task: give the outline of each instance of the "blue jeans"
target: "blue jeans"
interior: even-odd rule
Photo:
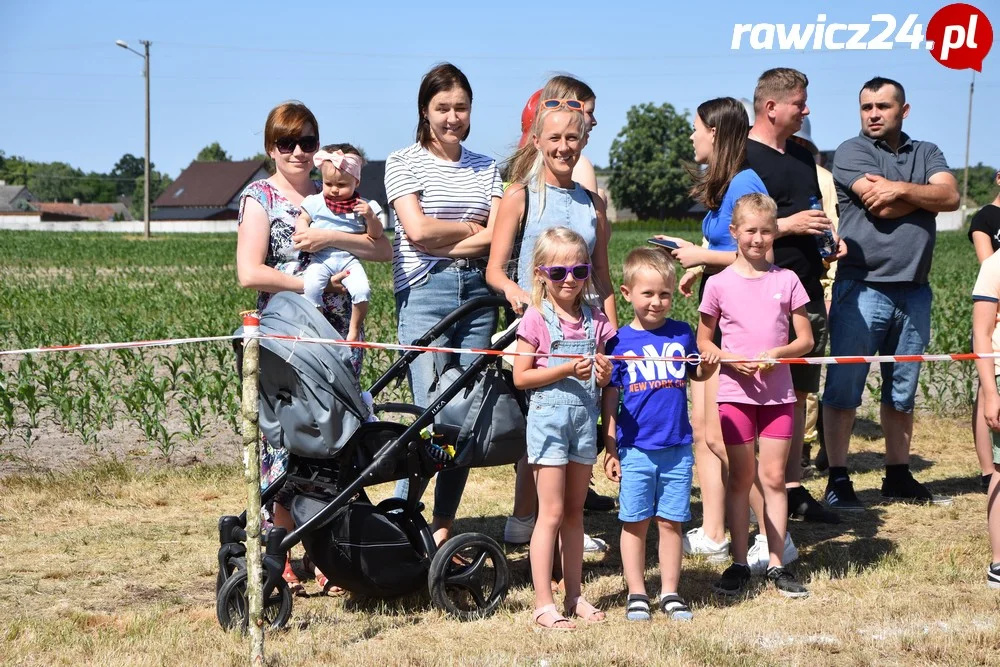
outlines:
[[[461,269],[447,262],[439,262],[429,273],[408,289],[402,290],[395,295],[398,321],[398,338],[401,343],[408,344],[422,336],[433,326],[463,303],[473,298],[491,295],[481,269]],[[482,310],[455,324],[441,336],[431,342],[433,346],[487,348],[496,325],[496,311]],[[439,473],[435,493],[433,517],[449,520],[455,517],[468,478],[469,468],[456,468]],[[437,353],[421,353],[408,367],[408,377],[415,405],[425,408],[428,404],[428,393],[437,370],[442,369],[450,362],[449,355]],[[409,488],[408,480],[400,480],[394,492],[397,497],[405,498]],[[477,355],[460,354],[457,362],[463,365],[470,363]]]
[[[929,284],[901,283],[878,283],[839,279],[834,283],[830,316],[830,351],[832,356],[868,356],[878,354],[895,355],[924,354],[929,343],[932,294]],[[860,406],[869,368],[868,363],[836,364],[828,366],[823,403],[837,409],[854,409]],[[881,364],[883,386],[881,402],[899,412],[908,413],[913,411],[921,363],[917,362]]]

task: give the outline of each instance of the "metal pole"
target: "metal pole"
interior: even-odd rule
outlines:
[[[145,49],[145,144],[144,210],[144,238],[148,240],[151,236],[150,217],[151,202],[150,197],[150,180],[151,176],[150,157],[150,62],[149,49],[151,42],[147,40],[139,40],[144,45]]]
[[[250,639],[250,665],[264,665],[264,643],[262,613],[263,606],[260,515],[261,507],[260,485],[261,481],[260,472],[261,462],[258,397],[259,341],[256,337],[259,330],[259,320],[257,314],[244,316],[244,332],[247,337],[244,342],[242,389],[242,424],[245,470],[245,484],[248,495],[246,529],[246,563],[247,567],[248,627]]]
[[[962,216],[962,223],[964,226],[967,206],[967,198],[969,173],[970,151],[971,131],[972,111],[975,75],[975,71],[973,71],[970,87],[968,112],[965,163],[961,204]]]

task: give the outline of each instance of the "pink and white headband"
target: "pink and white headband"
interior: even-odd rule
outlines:
[[[320,149],[314,156],[314,165],[320,169],[323,162],[328,161],[336,168],[351,175],[360,184],[361,176],[362,161],[360,156],[350,153],[346,154],[341,150],[330,152]]]

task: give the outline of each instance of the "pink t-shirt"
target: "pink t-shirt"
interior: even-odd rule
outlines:
[[[722,336],[722,349],[751,359],[770,349],[789,343],[790,320],[792,311],[806,305],[809,298],[795,272],[772,265],[767,274],[754,278],[747,278],[738,274],[731,266],[708,279],[699,309],[701,313],[718,318]],[[792,403],[795,399],[789,365],[778,365],[767,371],[750,376],[742,375],[723,363],[721,371],[717,402],[746,403],[764,405]]]
[[[548,353],[551,349],[551,341],[547,327],[541,313],[533,307],[528,307],[518,327],[518,337],[533,345],[538,353]],[[597,341],[597,351],[602,351],[605,344],[616,332],[604,314],[596,308],[592,308],[594,335]],[[559,319],[564,339],[569,340],[581,340],[587,338],[585,329],[582,316],[577,322]],[[536,357],[534,367],[548,367],[548,357]]]

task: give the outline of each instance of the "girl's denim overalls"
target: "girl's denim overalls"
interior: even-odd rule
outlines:
[[[571,376],[531,391],[527,423],[528,463],[540,465],[564,465],[571,462],[592,466],[597,460],[597,424],[599,413],[599,393],[593,373],[589,380],[583,381]],[[546,300],[541,310],[550,337],[552,353],[594,355],[597,347],[591,308],[585,302],[582,306],[586,339],[565,340],[561,325],[552,305]],[[548,367],[568,363],[575,363],[575,359],[549,357]]]

